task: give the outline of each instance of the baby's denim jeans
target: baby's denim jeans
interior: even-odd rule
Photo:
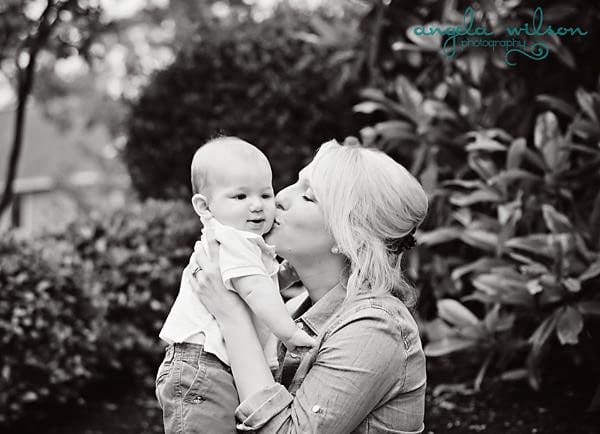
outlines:
[[[187,434],[198,433],[223,434],[236,433],[235,410],[239,404],[239,400],[230,369],[215,356],[204,351],[202,345],[186,343],[182,343],[167,346],[165,357],[159,368],[156,379],[156,395],[163,412],[164,429],[166,434]]]

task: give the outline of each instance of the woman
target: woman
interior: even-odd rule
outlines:
[[[322,146],[311,163],[300,172],[298,181],[280,192],[276,197],[277,213],[268,241],[276,246],[279,254],[293,266],[308,292],[308,298],[293,315],[297,324],[317,339],[316,345],[301,352],[280,352],[280,365],[275,382],[264,357],[246,306],[236,294],[226,290],[222,284],[215,256],[218,252],[216,242],[209,233],[210,261],[206,255],[196,254],[185,273],[198,296],[216,318],[225,340],[240,401],[236,414],[239,430],[266,433],[419,433],[424,429],[425,361],[415,321],[406,307],[413,302],[413,290],[401,276],[401,253],[414,245],[414,232],[427,213],[427,197],[418,181],[400,165],[380,151],[356,146],[342,146],[332,141]]]

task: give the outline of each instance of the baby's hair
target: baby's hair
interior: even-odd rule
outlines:
[[[210,184],[211,169],[213,166],[213,156],[209,155],[210,150],[216,146],[221,145],[225,145],[228,143],[237,142],[251,146],[249,143],[235,136],[230,136],[220,135],[211,139],[197,149],[193,157],[191,165],[191,182],[193,194],[205,194]]]

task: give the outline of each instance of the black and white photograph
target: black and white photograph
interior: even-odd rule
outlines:
[[[437,434],[452,433],[547,434],[600,432],[600,2],[591,0],[0,0],[0,433],[13,434]]]

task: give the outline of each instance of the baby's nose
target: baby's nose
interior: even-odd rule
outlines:
[[[262,201],[258,198],[254,199],[250,202],[250,210],[253,211],[258,211],[262,209]]]

